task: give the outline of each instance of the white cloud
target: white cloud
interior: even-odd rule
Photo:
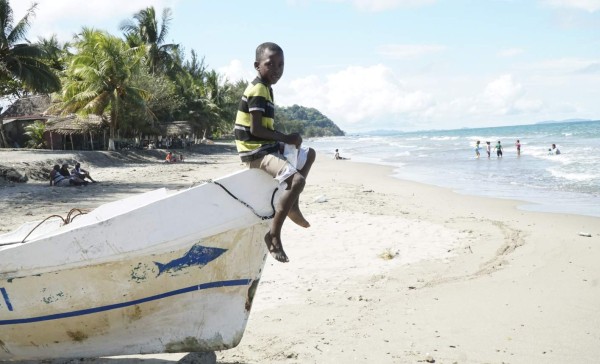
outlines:
[[[446,47],[441,45],[428,45],[394,44],[389,44],[387,45],[383,45],[378,48],[378,53],[384,56],[396,59],[412,58],[420,56],[427,54],[436,53],[446,50]]]
[[[39,36],[48,37],[55,33],[61,41],[70,41],[72,36],[81,30],[82,26],[93,27],[114,33],[120,23],[124,20],[132,18],[133,14],[142,9],[152,6],[156,9],[159,20],[164,8],[168,7],[172,9],[178,0],[134,0],[122,1],[114,6],[107,6],[106,0],[35,0],[38,4],[35,18],[32,22],[32,27],[27,36],[32,42]],[[16,21],[20,20],[32,3],[24,0],[10,2]],[[101,27],[108,23],[114,24],[115,29],[105,29]]]
[[[583,10],[592,13],[600,10],[600,0],[542,0],[542,2],[553,7],[560,8],[569,8],[579,10]]]
[[[424,91],[407,89],[403,83],[396,77],[390,69],[382,65],[376,65],[369,67],[360,67],[352,66],[333,74],[328,75],[325,79],[314,75],[294,80],[287,84],[277,87],[276,98],[280,105],[299,104],[305,106],[317,108],[343,128],[366,129],[380,127],[395,121],[410,120],[423,116],[433,104],[431,96]]]
[[[597,71],[600,60],[596,59],[570,58],[561,58],[559,59],[553,59],[540,62],[535,66],[538,70],[546,72],[549,74],[560,74],[583,73],[587,73],[591,71]]]
[[[231,82],[235,82],[241,80],[251,81],[256,75],[252,69],[251,65],[245,66],[241,61],[236,59],[231,61],[228,65],[218,68],[217,72],[221,74]]]
[[[514,80],[513,76],[508,73],[497,78],[486,85],[482,97],[479,98],[477,103],[472,111],[479,109],[485,110],[492,115],[503,115],[537,111],[543,106],[541,101],[525,99],[525,91],[522,85]]]
[[[521,54],[525,51],[523,49],[517,48],[507,48],[509,49],[504,49],[499,51],[498,54],[499,56],[504,57],[513,57],[517,55]]]

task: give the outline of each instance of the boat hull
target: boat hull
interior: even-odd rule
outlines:
[[[0,360],[12,360],[84,357],[171,352],[197,352],[221,350],[235,347],[242,337],[267,254],[263,238],[268,228],[254,213],[226,194],[221,195],[213,184],[169,196],[159,194],[154,201],[129,208],[127,203],[119,202],[112,206],[127,212],[101,213],[105,208],[70,227],[48,228],[45,236],[10,249],[0,250]],[[194,210],[186,210],[182,201],[193,204],[198,212],[185,224],[168,222],[158,229],[148,217],[166,211],[168,217],[183,219]],[[220,223],[220,232],[214,227],[214,215],[226,216]],[[239,175],[230,180],[224,178],[223,184],[231,183],[232,191]],[[269,204],[257,207],[257,211],[267,211]],[[7,260],[22,258],[18,265]],[[200,227],[189,229],[187,225],[195,223]],[[270,192],[266,189],[258,194],[268,196]],[[59,264],[61,247],[64,264]]]

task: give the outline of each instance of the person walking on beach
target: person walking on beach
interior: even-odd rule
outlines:
[[[497,155],[498,158],[502,158],[503,152],[503,148],[501,144],[501,141],[498,141],[495,147]]]
[[[491,143],[490,141],[486,141],[486,150],[488,159],[492,158],[491,157]]]
[[[520,140],[517,140],[515,144],[517,151],[517,156],[520,157],[521,151],[521,145]]]
[[[480,145],[480,141],[478,141],[480,140],[476,141],[475,151],[476,155],[476,158],[479,159],[480,157],[480,149],[481,149]]]
[[[284,72],[284,53],[281,47],[275,43],[268,42],[260,44],[256,49],[254,67],[257,71],[257,77],[248,85],[241,98],[236,116],[234,131],[238,153],[242,161],[250,168],[260,168],[281,182],[285,181],[288,187],[283,193],[275,209],[275,214],[269,230],[263,238],[271,255],[280,262],[290,261],[283,249],[281,237],[281,230],[284,222],[287,217],[300,226],[308,228],[310,224],[303,216],[299,207],[299,196],[304,188],[306,179],[317,154],[313,149],[302,146],[302,137],[297,133],[285,134],[274,129],[274,113],[275,109],[272,86],[278,82]],[[290,166],[282,154],[286,144],[296,146],[297,150],[297,163],[296,167]]]

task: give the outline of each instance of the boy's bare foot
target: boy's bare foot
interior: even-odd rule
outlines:
[[[278,238],[272,236],[268,231],[264,238],[264,240],[271,255],[277,260],[281,262],[290,262],[282,247],[281,242]]]
[[[306,228],[310,227],[310,223],[304,218],[299,208],[298,202],[296,202],[290,209],[287,216],[295,223],[300,226]]]

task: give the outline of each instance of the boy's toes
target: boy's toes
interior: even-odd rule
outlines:
[[[284,263],[290,261],[283,249],[280,242],[278,238],[273,238],[268,231],[264,238],[264,240],[270,253],[276,260]]]

